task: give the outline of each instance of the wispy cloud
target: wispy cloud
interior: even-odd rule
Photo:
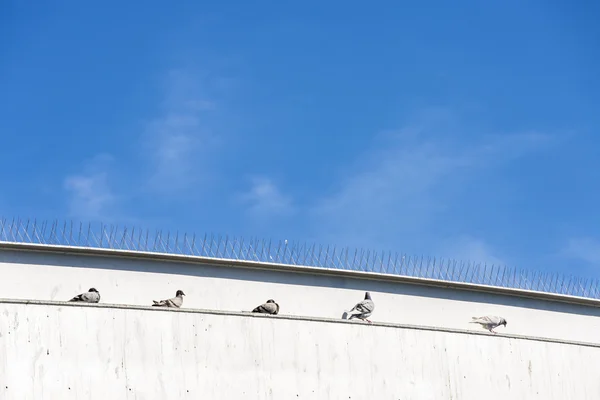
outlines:
[[[77,218],[95,219],[106,218],[111,208],[115,205],[117,198],[110,185],[109,174],[110,165],[113,161],[111,156],[107,155],[99,155],[88,161],[82,171],[68,176],[64,179],[63,186],[68,194],[68,212],[69,216]]]
[[[163,193],[187,189],[191,186],[209,177],[208,165],[217,144],[217,139],[209,120],[210,112],[214,111],[217,107],[216,103],[209,99],[208,89],[205,80],[200,74],[196,74],[181,70],[173,70],[167,75],[164,99],[159,116],[148,123],[146,134],[142,136],[149,163],[149,185],[152,190]]]
[[[570,258],[583,261],[594,266],[600,266],[600,240],[588,237],[584,237],[580,238],[573,238],[567,241],[566,245],[562,250],[563,255]]]
[[[269,217],[291,215],[294,211],[293,201],[291,196],[284,194],[271,179],[263,176],[255,176],[250,179],[250,188],[245,192],[238,196],[238,201],[246,206],[249,214],[256,217]]]
[[[439,232],[440,217],[451,208],[461,209],[453,200],[469,188],[470,179],[486,170],[546,146],[551,142],[551,137],[543,134],[531,133],[508,135],[479,135],[469,138],[453,120],[448,125],[445,117],[440,120],[435,119],[394,132],[387,132],[377,137],[377,144],[369,150],[353,165],[348,167],[348,171],[332,193],[320,199],[310,210],[312,218],[315,235],[330,242],[378,248],[430,253],[445,248],[450,248],[447,228],[443,234]],[[503,263],[501,259],[494,254],[483,238],[466,240],[470,237],[470,232],[453,232],[454,246],[462,246],[462,250],[454,252],[457,257],[465,257],[477,262]]]
[[[122,215],[132,209],[130,204],[124,204],[132,199],[138,198],[148,199],[148,193],[166,195],[181,196],[184,191],[198,187],[197,183],[205,183],[214,176],[215,170],[211,164],[218,146],[218,139],[213,131],[214,125],[210,117],[218,108],[216,102],[210,99],[210,80],[201,74],[180,70],[171,70],[166,75],[158,116],[147,121],[139,135],[136,150],[132,153],[123,153],[124,146],[114,152],[120,156],[116,159],[109,155],[100,155],[87,162],[81,172],[74,173],[66,177],[63,182],[63,187],[67,194],[69,214],[73,217],[105,220],[115,218],[117,214],[121,220],[134,220],[134,215]],[[117,165],[121,167],[118,174],[109,172]],[[137,158],[143,161],[138,165],[130,163]]]

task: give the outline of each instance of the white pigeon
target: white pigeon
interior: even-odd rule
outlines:
[[[263,304],[258,306],[251,311],[254,313],[264,313],[268,314],[277,315],[279,311],[279,305],[272,299],[268,299],[267,302]]]
[[[100,295],[96,288],[89,288],[88,292],[80,294],[74,297],[70,300],[68,301],[73,302],[77,302],[98,303],[100,300]]]
[[[477,323],[492,333],[497,334],[493,329],[503,324],[506,328],[507,322],[504,318],[496,316],[484,316],[482,317],[472,317],[472,321],[469,323]]]
[[[183,296],[185,296],[184,292],[181,290],[177,290],[176,295],[174,298],[163,300],[158,301],[154,300],[153,301],[154,304],[151,306],[164,307],[179,308],[182,306],[183,302]]]
[[[375,305],[371,297],[369,292],[366,292],[364,300],[356,304],[350,311],[346,311],[350,313],[354,311],[358,311],[360,313],[352,314],[348,319],[350,320],[354,318],[358,318],[362,320],[366,320],[368,323],[372,323],[368,318],[374,312]]]

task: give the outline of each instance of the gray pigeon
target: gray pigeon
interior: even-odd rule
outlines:
[[[280,307],[279,306],[274,300],[270,299],[267,302],[263,304],[258,306],[251,311],[254,313],[264,313],[268,314],[277,315],[279,311]]]
[[[492,333],[497,334],[493,329],[503,324],[506,328],[507,322],[504,318],[496,316],[484,316],[482,317],[472,317],[472,321],[469,323],[477,323]]]
[[[183,302],[183,296],[186,296],[185,295],[182,290],[177,290],[176,295],[176,297],[169,299],[157,301],[153,300],[153,305],[151,306],[164,307],[179,308],[182,306]]]
[[[375,306],[374,302],[372,300],[369,292],[366,292],[364,300],[356,304],[351,310],[347,311],[348,312],[358,311],[358,314],[352,314],[348,319],[350,320],[354,318],[358,318],[362,320],[365,320],[369,323],[373,323],[367,318],[373,313]]]
[[[68,301],[73,302],[77,302],[98,303],[100,300],[100,295],[96,288],[89,288],[88,292],[80,294],[74,297],[70,300]]]

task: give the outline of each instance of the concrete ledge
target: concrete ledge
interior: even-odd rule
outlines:
[[[496,335],[481,331],[424,326],[392,323],[385,323],[373,321],[372,325],[365,322],[351,321],[341,319],[325,318],[305,316],[281,315],[270,315],[255,313],[248,311],[242,311],[238,312],[217,310],[183,308],[179,309],[159,307],[101,303],[94,304],[86,303],[62,301],[46,301],[22,299],[6,299],[0,298],[0,304],[10,304],[59,307],[85,307],[109,309],[136,310],[151,312],[167,312],[201,314],[211,315],[234,316],[254,318],[268,318],[312,322],[347,324],[357,324],[366,327],[378,327],[443,332],[457,334],[486,336],[493,339],[512,339],[554,343],[567,345],[600,348],[600,343],[572,341],[548,338],[511,334],[500,332]]]
[[[354,279],[361,279],[419,285],[488,293],[533,299],[589,306],[594,307],[600,307],[600,299],[596,299],[544,292],[529,290],[441,280],[372,272],[328,268],[253,261],[215,258],[189,255],[172,254],[127,250],[40,244],[5,242],[0,242],[0,251],[5,250],[37,252],[70,255],[80,255],[102,257],[111,257],[142,260],[217,266],[262,270],[342,277]]]

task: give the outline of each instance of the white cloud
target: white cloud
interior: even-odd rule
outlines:
[[[320,200],[311,211],[318,230],[328,236],[327,240],[335,240],[340,243],[378,247],[390,247],[396,239],[399,243],[393,247],[416,248],[409,238],[419,236],[435,218],[435,214],[444,207],[444,197],[438,189],[455,175],[467,170],[471,167],[474,161],[468,154],[453,153],[446,150],[442,144],[434,142],[413,143],[401,141],[387,144],[373,150],[360,161],[356,171],[345,178],[333,194]]]
[[[570,239],[562,250],[562,254],[567,257],[580,260],[593,265],[600,265],[600,243],[597,239],[586,237],[574,238]]]
[[[377,137],[378,145],[367,151],[347,172],[335,189],[328,195],[319,199],[310,211],[314,235],[329,242],[380,249],[393,249],[401,251],[431,254],[447,243],[448,228],[443,234],[437,232],[441,216],[449,207],[461,207],[453,201],[460,194],[464,194],[469,188],[469,179],[483,170],[518,157],[547,145],[550,137],[536,133],[528,133],[512,135],[478,135],[475,140],[456,139],[468,137],[455,122],[443,114],[443,118],[436,120],[435,116],[424,123],[396,132],[388,132]],[[455,232],[455,240],[462,241],[461,257],[467,257],[479,262],[502,263],[501,259],[494,255],[482,239],[470,241],[460,237],[470,232]]]
[[[139,137],[137,152],[114,162],[111,156],[101,155],[87,162],[82,171],[67,176],[63,182],[63,188],[67,192],[69,213],[73,217],[104,220],[115,218],[115,213],[121,213],[126,200],[141,198],[146,202],[149,195],[155,194],[181,196],[183,191],[189,191],[200,187],[199,183],[205,183],[215,175],[214,154],[218,148],[218,138],[211,132],[215,125],[211,115],[218,110],[216,102],[211,99],[211,80],[202,74],[179,70],[172,70],[167,73],[157,116],[146,121]],[[119,170],[117,174],[110,174],[111,167],[116,164],[129,166]],[[120,220],[133,220],[133,215],[119,215]],[[141,162],[138,166],[130,162],[138,156]],[[126,146],[121,146],[120,151]]]
[[[283,194],[271,179],[264,177],[253,177],[251,180],[251,186],[248,191],[239,196],[239,200],[247,206],[247,209],[250,214],[257,217],[267,217],[288,215],[294,212],[293,202],[291,196]]]
[[[109,179],[109,165],[113,159],[107,155],[101,155],[94,158],[88,162],[82,172],[70,175],[64,179],[63,186],[69,195],[69,199],[68,203],[70,216],[80,218],[97,219],[106,217],[109,210],[116,202],[116,198],[110,186]]]
[[[161,114],[156,118],[148,123],[146,134],[142,136],[144,141],[143,148],[147,153],[147,159],[150,164],[149,185],[152,190],[162,193],[168,193],[189,188],[207,177],[207,168],[216,144],[216,137],[212,132],[207,113],[216,110],[216,103],[206,98],[208,89],[203,86],[201,76],[179,70],[173,70],[168,74]]]

